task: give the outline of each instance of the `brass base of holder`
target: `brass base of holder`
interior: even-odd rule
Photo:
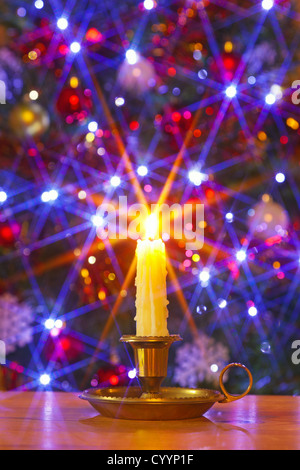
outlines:
[[[172,343],[181,340],[180,335],[173,335],[161,337],[142,337],[131,335],[121,337],[120,341],[130,343],[133,348],[137,375],[142,387],[120,387],[86,390],[79,397],[86,400],[99,412],[104,416],[123,419],[144,420],[175,420],[201,417],[215,402],[227,403],[241,398],[248,394],[252,386],[253,381],[251,373],[243,364],[233,363],[226,366],[220,373],[219,382],[223,394],[215,390],[183,388],[161,388],[162,381],[167,376],[168,352]],[[231,367],[241,367],[247,372],[249,379],[249,385],[245,392],[237,396],[229,394],[226,390],[223,381],[224,373]]]
[[[156,398],[150,397],[146,398],[141,395],[141,391],[139,387],[112,387],[114,388],[95,389],[91,389],[84,392],[79,397],[87,401],[103,416],[113,418],[132,420],[149,420],[153,421],[190,419],[200,417],[210,409],[215,403],[224,399],[224,396],[218,391],[202,389],[177,388],[173,387],[160,389],[160,395]]]

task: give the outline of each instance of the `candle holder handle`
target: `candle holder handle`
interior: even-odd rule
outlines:
[[[173,342],[183,340],[179,335],[161,336],[162,337],[151,336],[146,337],[131,335],[125,335],[120,338],[121,342],[129,343],[133,349],[134,353],[134,357],[137,374],[142,388],[142,398],[154,398],[160,396],[160,387],[162,382],[167,375],[168,359],[169,348]]]
[[[226,403],[238,400],[242,398],[247,395],[250,391],[252,387],[253,383],[253,378],[251,373],[248,368],[244,365],[240,363],[231,363],[226,366],[223,369],[220,374],[219,379],[219,384],[222,391],[225,396],[225,398],[221,401],[219,402]],[[249,384],[246,390],[242,393],[238,395],[233,395],[227,392],[227,391],[224,385],[223,379],[224,373],[229,369],[234,367],[238,367],[243,369],[247,372],[249,379]]]

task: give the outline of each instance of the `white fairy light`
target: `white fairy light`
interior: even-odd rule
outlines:
[[[68,20],[66,18],[62,17],[57,20],[57,26],[60,30],[64,30],[67,29],[68,25]]]
[[[274,5],[274,1],[272,0],[263,0],[261,4],[262,8],[265,10],[270,10]]]
[[[231,85],[227,87],[225,92],[227,97],[232,98],[236,96],[237,91],[235,86],[233,85]]]
[[[110,182],[111,186],[116,187],[117,187],[121,184],[121,180],[120,177],[115,175],[116,176],[113,176],[110,180]]]
[[[134,49],[128,49],[126,52],[126,58],[129,64],[133,65],[137,63],[138,59],[138,55]]]
[[[0,193],[0,203],[5,202],[7,199],[7,193],[5,191],[1,190]]]
[[[137,172],[139,175],[140,176],[146,176],[148,173],[148,168],[144,165],[140,165],[137,170]]]
[[[250,306],[248,310],[248,314],[253,317],[257,315],[258,311],[256,307],[254,306]]]
[[[236,259],[241,262],[245,260],[247,257],[245,250],[241,250],[237,251],[236,255]]]
[[[205,268],[200,272],[199,276],[199,280],[204,283],[207,283],[208,282],[210,278],[210,274],[207,268]]]
[[[285,180],[285,175],[282,173],[280,172],[276,174],[275,178],[278,183],[283,183]]]
[[[73,53],[78,53],[81,49],[81,45],[76,41],[75,40],[72,44],[71,42],[70,49]]]
[[[155,4],[156,3],[152,0],[145,0],[143,3],[145,9],[148,10],[152,10],[154,8]]]
[[[40,376],[39,380],[42,385],[48,385],[50,383],[51,379],[49,375],[45,373]]]

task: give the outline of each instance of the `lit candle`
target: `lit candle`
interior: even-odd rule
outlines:
[[[167,323],[168,311],[167,307],[168,303],[167,297],[166,278],[167,275],[165,245],[161,239],[156,238],[158,223],[155,215],[153,214],[146,220],[146,239],[138,240],[136,252],[137,260],[137,271],[135,283],[136,287],[136,332],[137,336],[168,336],[169,334],[167,327]]]

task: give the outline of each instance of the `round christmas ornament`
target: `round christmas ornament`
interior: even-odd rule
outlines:
[[[176,354],[176,364],[174,374],[174,381],[181,386],[194,388],[203,382],[217,385],[219,380],[219,375],[217,372],[224,368],[229,359],[229,352],[227,348],[220,343],[216,342],[213,338],[209,337],[203,333],[199,333],[199,337],[192,343],[187,343],[177,349]]]
[[[33,318],[33,314],[31,306],[24,302],[19,302],[19,300],[16,296],[9,293],[5,293],[0,296],[0,339],[5,342],[6,349],[6,353],[14,352],[17,347],[23,347],[32,341],[32,330],[31,325]]]
[[[21,227],[17,222],[13,222],[9,224],[5,223],[0,223],[0,246],[9,247],[13,245],[18,237],[21,231]]]
[[[229,81],[233,79],[238,66],[241,60],[241,56],[236,53],[230,52],[232,53],[223,52],[221,55],[221,61],[223,64],[224,72],[224,76],[222,71],[220,68],[220,64],[214,60],[211,64],[210,69],[213,74],[214,75],[218,75],[219,77],[221,73],[225,79]]]
[[[49,116],[47,112],[40,104],[36,103],[28,102],[29,103],[23,102],[23,103],[16,105],[12,110],[9,117],[9,123],[10,127],[14,134],[20,138],[33,137],[31,138],[39,137],[48,130],[50,124],[50,120]]]
[[[56,104],[56,108],[59,114],[64,118],[71,124],[74,120],[83,120],[89,115],[93,105],[91,94],[91,90],[85,90],[79,87],[75,88],[69,87],[65,87],[61,92],[57,100]]]
[[[4,82],[5,86],[5,103],[13,103],[21,96],[23,87],[23,75],[22,71],[23,69],[22,64],[15,46],[15,39],[18,33],[19,27],[14,17],[9,18],[1,11],[0,16],[0,80]]]
[[[129,383],[129,379],[126,367],[122,365],[107,364],[107,365],[99,369],[97,373],[97,379],[100,385],[106,385],[111,386],[120,385],[126,385]]]
[[[62,362],[66,360],[71,361],[75,360],[82,354],[84,350],[84,346],[81,340],[75,336],[62,332],[61,334],[60,330],[54,328],[49,336],[48,340],[45,347],[45,354],[48,360],[54,360],[58,362]]]
[[[158,122],[165,133],[171,135],[177,134],[179,132],[186,133],[190,129],[192,118],[192,114],[188,110],[183,111],[177,107],[172,105],[168,103],[169,104],[165,105],[159,118]]]
[[[276,59],[278,54],[274,45],[267,41],[263,41],[255,46],[249,59],[248,66],[248,73],[254,75],[259,73],[263,70],[269,70],[273,68],[276,63]]]
[[[0,50],[0,80],[5,83],[5,102],[14,102],[21,96],[23,87],[22,70],[22,66],[18,58],[10,49],[6,47],[2,47]]]
[[[257,238],[264,240],[275,237],[283,237],[286,235],[286,231],[288,227],[289,221],[288,215],[284,208],[279,204],[273,201],[269,195],[264,195],[263,199],[249,211],[248,226],[251,233]]]
[[[126,59],[122,64],[118,72],[118,81],[122,87],[126,90],[130,92],[139,93],[143,93],[156,84],[156,75],[154,67],[152,63],[147,59],[143,57],[136,53],[136,59],[131,61]]]

